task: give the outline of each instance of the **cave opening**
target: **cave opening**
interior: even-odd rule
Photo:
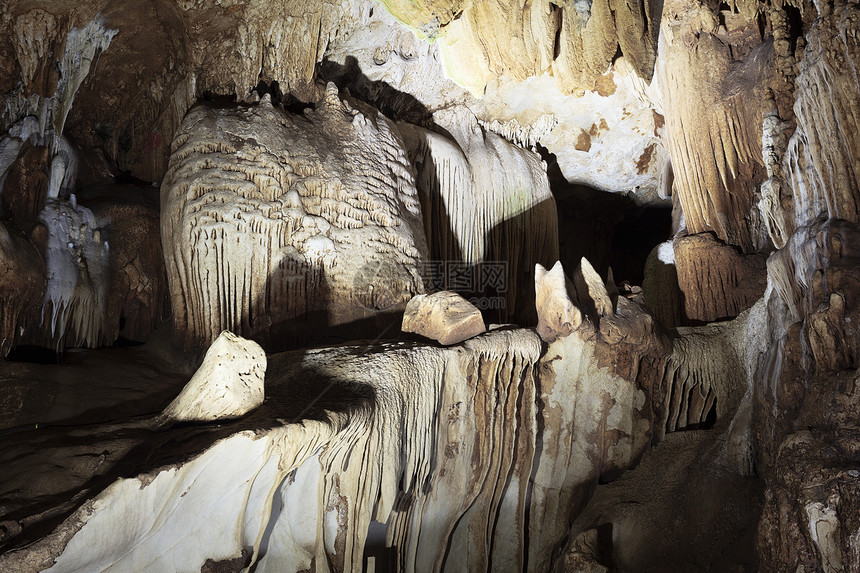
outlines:
[[[608,277],[608,272],[611,267],[616,284],[627,283],[632,286],[641,286],[644,278],[645,263],[651,251],[659,244],[671,238],[672,232],[672,207],[659,204],[639,204],[627,195],[599,190],[585,185],[569,183],[561,172],[557,158],[545,148],[537,146],[546,164],[550,187],[555,198],[558,214],[559,240],[559,257],[566,269],[575,269],[582,257],[586,257],[605,281]]]
[[[653,248],[671,238],[672,216],[672,208],[659,206],[638,206],[630,209],[614,227],[611,241],[610,262],[616,284],[626,283],[642,286],[646,261]]]

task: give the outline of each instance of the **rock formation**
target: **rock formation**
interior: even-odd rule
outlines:
[[[231,571],[476,570],[860,572],[860,444],[857,373],[860,362],[860,78],[860,9],[855,1],[576,0],[572,2],[249,0],[29,2],[0,3],[0,450],[0,571],[160,570]],[[468,309],[454,326],[413,308],[440,298]]]
[[[418,295],[408,302],[405,310],[401,330],[405,332],[411,332],[437,341],[444,345],[456,344],[485,332],[486,330],[483,319],[479,310],[458,294],[448,291],[443,291],[427,295]]]
[[[764,293],[766,285],[766,258],[763,254],[755,253],[744,255],[735,248],[720,242],[707,233],[677,237],[672,246],[678,286],[683,302],[683,314],[687,322],[710,322],[734,317],[752,306]]]
[[[265,396],[264,381],[266,366],[265,351],[257,344],[226,331],[220,334],[209,348],[200,367],[182,391],[162,412],[164,421],[213,421],[241,417],[262,404]]]
[[[493,133],[487,133],[477,124],[471,130],[456,126],[448,130],[450,138],[418,127],[403,125],[401,129],[413,162],[417,167],[417,184],[424,214],[424,225],[430,240],[430,260],[445,263],[427,269],[432,286],[499,298],[503,304],[493,306],[501,320],[515,320],[525,323],[533,322],[534,316],[532,268],[538,263],[548,264],[558,259],[557,215],[546,173],[537,155],[515,146]]]
[[[447,349],[405,343],[380,345],[372,353],[349,347],[276,355],[270,360],[265,405],[228,427],[161,429],[157,441],[199,437],[202,448],[178,465],[136,464],[138,475],[116,482],[65,519],[52,535],[25,550],[13,551],[0,558],[5,567],[55,562],[54,571],[82,568],[165,566],[194,569],[231,559],[264,570],[300,570],[325,561],[338,570],[362,568],[370,558],[404,570],[432,563],[434,568],[482,570],[491,560],[504,568],[547,568],[553,547],[565,538],[565,523],[576,513],[597,481],[631,466],[660,432],[655,427],[663,408],[652,366],[666,359],[667,344],[636,304],[619,301],[619,312],[582,325],[542,353],[539,337],[530,330],[501,330]],[[120,468],[124,453],[141,442],[157,419],[103,426],[105,476]],[[173,419],[196,384],[223,384],[212,360],[224,354],[246,356],[227,333],[213,345],[200,371],[164,414]],[[294,395],[318,392],[321,384],[325,389],[320,402],[289,420],[280,419]],[[645,354],[648,366],[615,361],[608,350],[618,343],[630,357]],[[190,543],[205,531],[220,531],[218,542]],[[120,534],[106,532],[121,514],[129,525]],[[119,430],[133,437],[110,445],[111,433]],[[225,464],[234,469],[215,472],[203,468]],[[77,471],[71,459],[58,472]],[[378,540],[368,532],[373,528],[384,528]],[[160,550],[167,538],[174,549]],[[30,496],[42,486],[30,484]],[[565,406],[574,398],[575,410]]]
[[[173,309],[175,327],[188,343],[213,340],[224,328],[245,335],[278,339],[289,320],[321,312],[323,325],[346,323],[401,306],[424,289],[419,266],[426,258],[426,244],[413,177],[395,126],[378,112],[342,101],[332,83],[316,108],[298,117],[273,107],[269,97],[246,109],[228,110],[199,106],[190,111],[174,142],[170,168],[162,186],[162,230]]]
[[[0,277],[2,281],[3,302],[0,307],[0,355],[5,356],[16,342],[21,332],[30,321],[36,319],[29,313],[41,305],[44,297],[46,285],[46,272],[44,260],[30,241],[0,223],[0,249],[2,249],[2,273]]]

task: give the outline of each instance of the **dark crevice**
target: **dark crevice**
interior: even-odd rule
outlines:
[[[235,94],[218,94],[212,91],[206,90],[203,93],[200,99],[201,101],[217,105],[232,105],[236,103],[237,99]]]
[[[620,44],[617,44],[617,48],[615,53],[612,58],[612,64],[614,65],[619,59],[623,57],[623,53]],[[614,17],[614,12],[613,15]]]
[[[798,39],[804,35],[802,14],[798,8],[785,4],[784,9],[788,21],[789,27],[789,38],[791,45],[791,53],[794,53],[796,49]]]
[[[560,8],[554,4],[550,3],[551,16],[555,16],[558,11],[558,23],[556,27],[554,40],[553,55],[554,60],[559,58],[561,50],[561,37],[564,26],[563,19],[561,15]]]
[[[7,361],[14,362],[54,365],[62,364],[62,353],[58,353],[55,349],[32,345],[19,345],[13,347],[10,351],[7,357]]]
[[[317,77],[324,82],[332,82],[342,91],[348,91],[349,95],[360,101],[368,104],[380,111],[388,118],[397,121],[402,121],[428,128],[432,126],[432,114],[425,105],[412,95],[398,90],[384,82],[371,80],[362,71],[355,56],[348,56],[343,64],[325,58],[317,69]]]

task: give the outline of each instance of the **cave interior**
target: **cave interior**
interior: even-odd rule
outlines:
[[[860,573],[860,4],[853,0],[139,0],[3,0],[0,14],[0,572],[468,571]]]

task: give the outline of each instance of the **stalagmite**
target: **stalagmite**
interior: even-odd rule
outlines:
[[[576,289],[578,299],[581,306],[589,311],[596,318],[615,314],[614,306],[604,283],[587,259],[583,257],[574,273],[573,283]]]
[[[214,421],[241,417],[262,404],[264,400],[264,380],[266,368],[266,352],[257,344],[226,331],[221,333],[208,350],[200,367],[182,391],[161,413],[165,421]]]
[[[536,303],[538,319],[537,331],[543,341],[549,343],[568,335],[579,327],[582,321],[581,311],[573,304],[568,293],[574,289],[569,284],[560,261],[557,261],[548,272],[540,263],[536,263],[535,272]]]

